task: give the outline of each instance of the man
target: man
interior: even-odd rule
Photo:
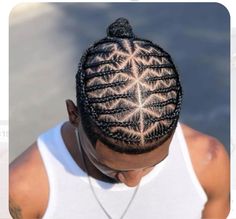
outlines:
[[[120,18],[110,25],[107,31],[107,37],[93,44],[82,56],[76,77],[77,106],[70,100],[66,100],[69,122],[62,123],[43,134],[21,155],[10,166],[10,212],[13,218],[23,218],[27,219],[38,218],[51,219],[58,218],[157,218],[164,219],[177,218],[181,219],[202,218],[226,218],[229,212],[229,160],[223,145],[216,139],[194,130],[183,124],[178,123],[182,98],[182,91],[177,70],[169,54],[161,48],[150,41],[136,37],[133,33],[131,27],[126,19]]]

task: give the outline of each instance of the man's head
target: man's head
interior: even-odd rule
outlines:
[[[107,37],[93,44],[82,56],[76,78],[77,103],[82,124],[86,133],[95,146],[98,139],[113,150],[123,153],[132,154],[141,154],[153,150],[164,142],[174,131],[179,117],[182,93],[177,71],[170,55],[161,48],[150,41],[138,38],[133,33],[131,27],[126,19],[120,18],[108,27],[107,32]]]
[[[144,176],[148,173],[167,156],[172,137],[168,138],[161,146],[154,149],[152,151],[140,154],[127,154],[118,152],[110,148],[98,140],[95,147],[93,146],[91,142],[88,138],[83,128],[81,122],[75,132],[78,146],[83,156],[84,163],[88,163],[94,167],[96,173],[98,169],[99,172],[108,177],[132,187],[138,185],[143,176]],[[95,176],[93,171],[88,172],[93,176]],[[72,104],[72,102],[68,105]]]

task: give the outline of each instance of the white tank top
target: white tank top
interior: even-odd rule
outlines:
[[[194,172],[186,144],[180,124],[178,125],[170,145],[168,156],[149,173],[142,178],[138,191],[124,218],[125,219],[200,219],[202,211],[207,200],[207,197]],[[48,175],[50,191],[48,205],[45,213],[42,219],[108,219],[96,200],[91,190],[87,175],[75,162],[68,151],[63,141],[61,134],[61,128],[64,123],[61,123],[40,136],[37,141],[38,147],[41,155]],[[93,186],[100,201],[109,214],[115,219],[119,219],[129,202],[133,194],[135,188],[128,187],[123,184],[114,184],[92,179]]]

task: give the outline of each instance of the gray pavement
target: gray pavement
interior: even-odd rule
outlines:
[[[10,122],[10,160],[12,160],[34,141],[40,133],[67,118],[64,100],[68,98],[75,100],[75,83],[74,78],[81,53],[92,43],[105,36],[105,28],[117,18],[123,16],[129,19],[137,35],[154,41],[170,53],[180,73],[184,91],[184,102],[181,117],[182,121],[199,130],[216,137],[221,140],[229,152],[230,132],[229,114],[230,90],[230,35],[229,16],[225,8],[219,4],[215,3],[122,3],[50,3],[30,4],[16,8],[11,14],[9,31],[10,37]]]

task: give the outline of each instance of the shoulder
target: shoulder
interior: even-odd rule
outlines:
[[[211,164],[218,160],[227,161],[228,159],[228,155],[225,149],[225,146],[216,138],[198,131],[184,124],[181,124],[182,129],[187,143],[191,158],[193,159],[193,161],[197,159],[199,161],[199,165],[201,163],[207,165]]]
[[[36,142],[35,142],[25,151],[10,164],[9,175],[9,184],[10,206],[10,211],[13,218],[40,218],[46,209],[48,196],[48,184],[47,175]]]
[[[229,212],[230,206],[230,166],[229,157],[226,151],[224,145],[220,141],[215,138],[211,136],[206,135],[191,128],[183,124],[182,127],[187,144],[191,160],[192,160],[193,167],[198,178],[200,183],[205,191],[208,198],[202,213],[202,218],[226,218]]]
[[[200,182],[208,197],[208,202],[212,200],[212,204],[214,202],[222,203],[225,202],[226,204],[229,200],[230,182],[230,166],[229,157],[227,152],[223,144],[217,139],[211,136],[205,134],[193,129],[186,125],[181,124],[182,129],[187,143],[189,152],[195,172]]]

